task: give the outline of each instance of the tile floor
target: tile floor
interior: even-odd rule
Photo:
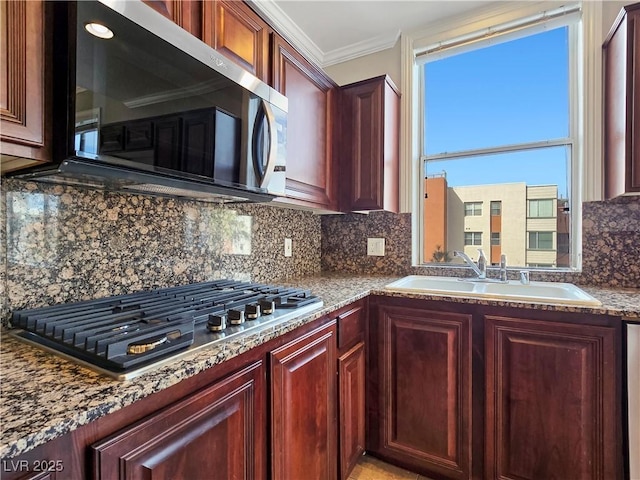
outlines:
[[[401,468],[387,464],[376,458],[367,455],[363,455],[347,480],[429,480],[428,478]]]

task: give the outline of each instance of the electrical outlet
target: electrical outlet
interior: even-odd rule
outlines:
[[[367,238],[367,255],[372,256],[385,256],[385,238]]]
[[[291,257],[292,255],[292,239],[288,238],[285,238],[284,243],[284,256],[287,257]]]

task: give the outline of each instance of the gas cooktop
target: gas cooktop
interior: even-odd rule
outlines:
[[[314,311],[323,306],[323,302],[308,290],[229,280],[218,280],[67,304],[14,311],[10,320],[14,328],[10,333],[17,338],[84,365],[119,380],[127,380],[173,361],[197,350],[271,323],[282,322]]]

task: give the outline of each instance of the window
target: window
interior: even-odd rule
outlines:
[[[464,204],[464,208],[465,216],[481,216],[482,214],[482,202],[465,202]]]
[[[77,151],[82,151],[93,154],[98,154],[98,132],[100,121],[100,109],[98,108],[88,110],[80,111],[76,113],[75,129],[74,148]]]
[[[554,199],[543,199],[541,200],[529,200],[528,203],[529,207],[528,212],[528,216],[532,218],[539,217],[550,218],[554,217]]]
[[[530,250],[553,250],[553,232],[529,232],[528,237]]]
[[[464,235],[464,245],[467,246],[475,245],[476,246],[482,245],[482,233],[480,232],[465,232]]]
[[[579,5],[570,5],[540,15],[529,12],[520,19],[511,16],[509,24],[491,26],[481,32],[460,28],[466,35],[456,38],[426,36],[432,43],[413,44],[419,85],[417,98],[421,166],[425,179],[417,201],[423,212],[447,209],[443,214],[428,217],[442,219],[442,225],[424,225],[420,232],[423,252],[432,252],[436,245],[443,245],[446,250],[459,250],[465,245],[479,245],[483,233],[511,259],[519,259],[512,266],[527,266],[525,249],[552,250],[559,227],[551,220],[556,218],[555,203],[560,197],[579,207],[571,188],[578,167],[576,142],[579,116],[577,69],[579,43],[580,9]],[[483,217],[482,205],[487,202],[490,216]],[[554,260],[552,265],[568,267],[575,255],[561,265]],[[528,193],[533,189],[537,190],[532,199]],[[424,261],[430,261],[430,255],[424,254]],[[475,232],[464,232],[469,227]]]

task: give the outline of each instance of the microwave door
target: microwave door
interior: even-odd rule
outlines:
[[[268,189],[276,166],[278,142],[277,129],[276,120],[270,105],[265,100],[261,100],[261,103],[254,126],[254,132],[252,136],[252,143],[254,164],[259,183],[260,188]]]

